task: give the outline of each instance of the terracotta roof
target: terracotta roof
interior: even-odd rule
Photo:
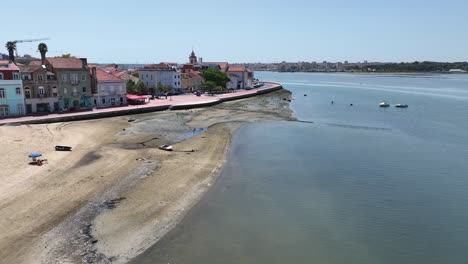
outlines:
[[[172,69],[168,64],[164,63],[161,63],[157,64],[145,65],[143,69],[141,70],[145,69],[149,69],[162,70]]]
[[[7,65],[7,67],[3,68],[2,66],[0,69],[2,71],[19,71],[19,70],[18,66],[13,63],[11,63],[7,60],[0,60],[0,64],[3,65]]]
[[[227,69],[229,65],[228,62],[204,62],[201,64],[208,65],[217,65],[222,69]]]
[[[32,61],[27,65],[32,66],[38,66],[42,65],[42,61],[36,60],[37,61]]]
[[[17,65],[19,68],[21,72],[33,72],[38,69],[42,67],[41,66],[40,64],[34,64],[30,63],[29,65],[19,64]]]
[[[246,69],[246,67],[244,66],[229,66],[228,71],[229,72],[244,72]]]
[[[117,77],[111,73],[109,73],[101,69],[97,69],[96,72],[96,79],[99,81],[121,81],[123,80]]]
[[[190,78],[203,78],[200,73],[201,72],[195,71],[190,70],[188,74],[189,74]]]
[[[54,68],[59,69],[82,69],[83,67],[83,63],[81,59],[77,58],[48,58],[47,60],[51,63]]]

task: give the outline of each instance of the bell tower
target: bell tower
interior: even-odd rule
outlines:
[[[189,60],[190,64],[197,64],[197,56],[196,56],[194,51],[192,48],[192,51],[190,55]]]

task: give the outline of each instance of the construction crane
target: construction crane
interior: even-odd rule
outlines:
[[[44,40],[48,40],[51,39],[47,37],[47,38],[34,39],[18,40],[13,40],[12,42],[16,44],[18,43],[31,42],[35,42]],[[18,57],[18,53],[16,48],[15,51],[15,56]]]

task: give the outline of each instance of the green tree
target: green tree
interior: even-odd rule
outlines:
[[[230,79],[227,74],[219,70],[215,69],[208,69],[203,72],[203,76],[205,80],[205,81],[209,81],[215,83],[215,86],[220,86],[223,88],[225,88],[227,83],[231,80]]]
[[[9,53],[9,57],[10,61],[15,62],[14,56],[14,52],[16,49],[16,42],[10,41],[8,42],[7,42],[5,46]]]
[[[57,56],[54,58],[75,58],[75,56],[72,56],[71,53],[66,53],[68,54],[62,54],[61,56]]]
[[[128,80],[126,84],[126,86],[127,90],[126,88],[128,94],[135,94],[137,93],[136,89],[136,85],[134,81],[132,80]]]
[[[206,81],[205,83],[204,81],[203,87],[205,92],[209,92],[212,96],[213,94],[213,90],[216,89],[217,86],[215,82],[211,81]]]
[[[135,86],[136,93],[140,95],[144,95],[148,94],[149,90],[148,88],[143,82],[139,81]]]
[[[48,50],[48,48],[46,44],[44,43],[40,43],[38,46],[38,51],[39,51],[41,55],[41,59],[43,62],[46,58],[46,54]]]

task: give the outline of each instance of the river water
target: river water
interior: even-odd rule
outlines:
[[[256,123],[242,127],[234,137],[228,160],[217,183],[181,223],[157,244],[135,259],[132,263],[197,263],[204,264],[227,263],[319,263],[323,264],[350,263],[362,264],[389,263],[468,263],[468,75],[434,75],[422,76],[280,73],[256,72],[258,79],[283,83],[285,88],[293,92],[292,107],[297,118],[315,123],[281,122]],[[403,103],[410,105],[405,110],[392,107],[385,109],[377,107],[383,99],[392,104]]]

